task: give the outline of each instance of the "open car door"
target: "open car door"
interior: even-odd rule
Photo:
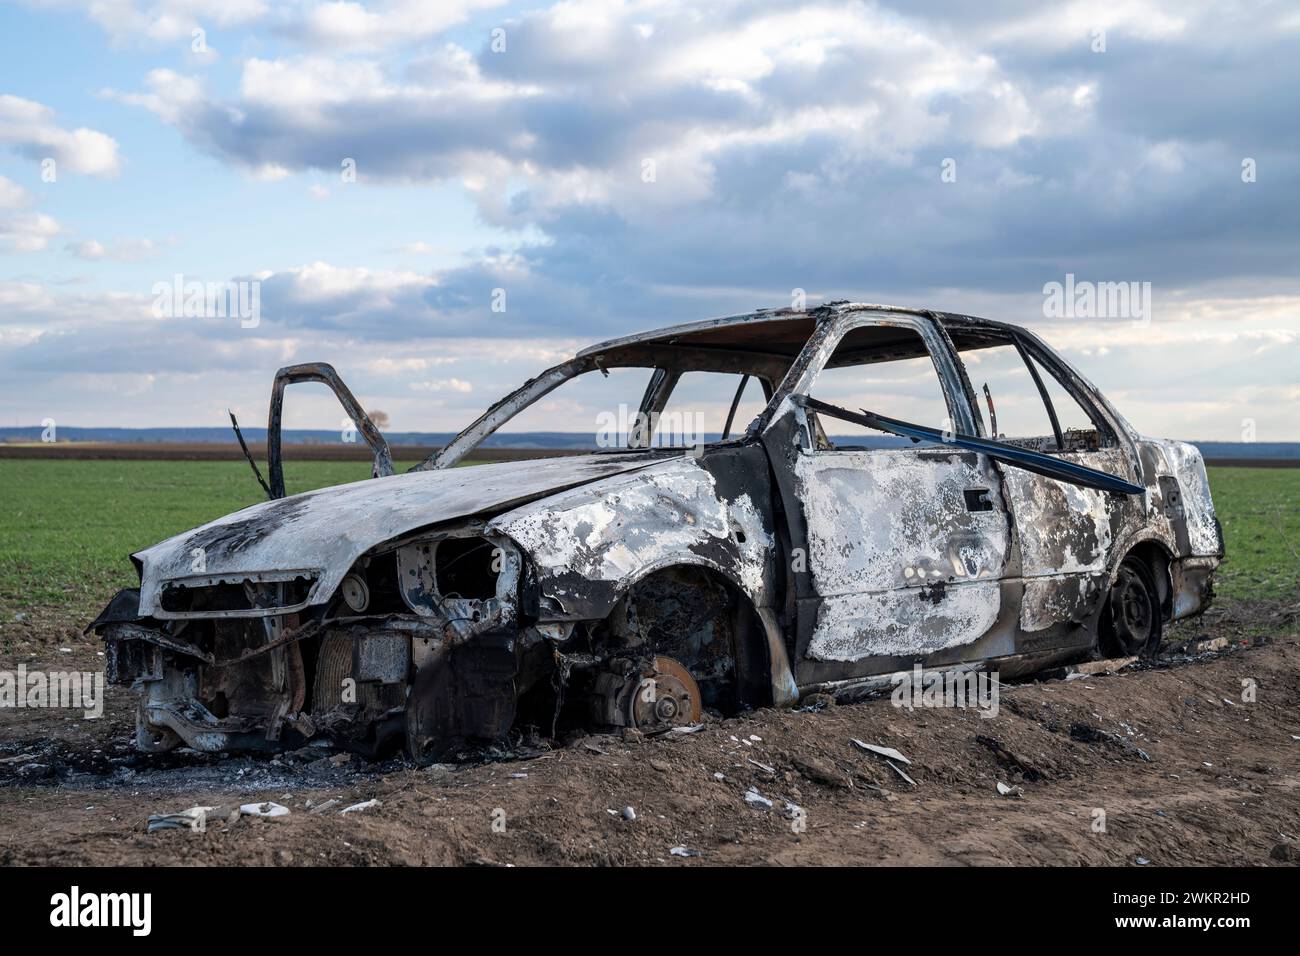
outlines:
[[[249,450],[233,413],[231,419],[239,443],[257,478],[271,500],[283,498],[286,494],[283,470],[282,445],[282,419],[284,392],[287,385],[308,382],[324,383],[331,390],[371,450],[373,458],[372,477],[393,476],[394,468],[389,447],[383,435],[332,366],[326,363],[307,363],[279,369],[274,379],[269,411],[267,433],[267,461],[270,481],[264,480]]]

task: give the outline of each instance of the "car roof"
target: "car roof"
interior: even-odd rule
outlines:
[[[847,312],[893,313],[936,318],[947,327],[978,326],[1010,329],[1015,327],[1007,324],[972,316],[911,307],[840,301],[828,303],[803,311],[787,308],[758,310],[751,313],[709,319],[659,328],[612,339],[585,348],[577,353],[579,357],[587,357],[624,347],[649,344],[677,344],[760,352],[793,356],[799,352],[816,326]]]

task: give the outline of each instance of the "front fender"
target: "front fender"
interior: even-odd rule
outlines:
[[[742,492],[732,499],[720,494],[714,476],[694,457],[684,455],[635,473],[616,476],[518,508],[490,521],[489,530],[511,537],[532,565],[540,601],[539,617],[545,621],[604,619],[627,588],[650,572],[678,563],[709,567],[729,579],[757,607],[769,606],[774,592],[772,558],[775,552],[772,529],[748,493]]]

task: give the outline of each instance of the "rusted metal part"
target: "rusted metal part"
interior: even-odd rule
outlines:
[[[102,632],[105,639],[111,646],[119,646],[134,642],[141,642],[156,645],[162,648],[191,657],[210,665],[215,666],[217,662],[213,654],[193,644],[160,630],[146,627],[130,622],[115,622],[104,626]]]
[[[274,499],[284,498],[286,494],[283,475],[281,433],[284,391],[288,385],[315,381],[329,386],[373,453],[373,477],[391,476],[394,470],[388,445],[382,434],[331,365],[324,363],[307,363],[283,368],[278,371],[273,382],[267,429],[267,459],[270,476],[269,496]]]
[[[702,692],[691,670],[675,659],[664,655],[654,655],[638,668],[628,661],[620,671],[605,671],[599,675],[591,701],[591,712],[596,723],[601,726],[634,728],[646,734],[655,734],[698,723],[702,716]]]
[[[253,471],[257,481],[269,498],[275,497],[263,476],[243,436],[236,417],[233,411],[228,410],[228,414],[239,445],[244,456]]]
[[[141,689],[137,747],[286,747],[321,733],[368,753],[403,739],[415,759],[432,759],[476,738],[497,738],[517,721],[559,732],[577,718],[654,730],[699,717],[696,709],[787,704],[816,689],[852,694],[912,669],[1018,675],[1096,655],[1120,591],[1138,623],[1191,616],[1207,607],[1223,544],[1200,454],[1189,444],[1141,437],[1098,390],[1032,333],[962,314],[835,302],[806,312],[775,310],[679,326],[593,345],[508,394],[411,474],[393,475],[386,442],[329,365],[282,369],[273,390],[268,453],[272,499],[138,552],[141,588],[120,594],[91,626],[109,641],[109,673]],[[626,447],[589,455],[451,468],[515,416],[572,378],[616,368],[645,368],[649,384],[633,401],[644,421],[667,407],[684,373],[704,371],[738,376],[722,440],[693,449],[651,449],[649,428],[633,428]],[[950,421],[923,425],[925,443],[901,448],[835,447],[830,408],[808,399],[823,370],[929,357]],[[376,479],[285,498],[278,440],[283,388],[296,381],[323,381],[332,388],[374,453]],[[998,345],[1012,345],[1030,372],[1053,434],[994,442],[962,355]],[[762,382],[767,407],[734,439],[736,409],[749,377]],[[1050,376],[1093,425],[1064,432],[1046,385]],[[668,692],[661,709],[635,692],[656,675]],[[1088,487],[1097,472],[1129,483],[1123,496]],[[889,430],[908,421],[876,418],[865,423]]]

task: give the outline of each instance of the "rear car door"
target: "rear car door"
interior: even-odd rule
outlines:
[[[1058,624],[1082,622],[1105,594],[1115,531],[1120,526],[1122,509],[1139,507],[1133,498],[1081,486],[1016,467],[1001,468],[1018,544],[1019,568],[1013,571],[1023,584],[1019,628],[1030,635]],[[1127,460],[1110,426],[1095,408],[1073,394],[1055,358],[1037,343],[1006,328],[949,330],[967,375],[983,408],[976,408],[982,435],[1116,476],[1130,477]]]

